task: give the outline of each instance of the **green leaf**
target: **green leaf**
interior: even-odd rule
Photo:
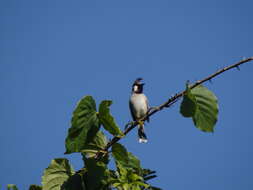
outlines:
[[[156,177],[158,176],[154,174],[157,172],[155,171],[153,171],[149,169],[143,169],[142,171],[142,175],[145,182]]]
[[[118,162],[116,161],[117,168],[118,172],[117,179],[112,180],[112,185],[113,187],[117,187],[117,189],[127,189],[140,190],[144,188],[148,188],[150,186],[144,181],[143,177],[137,174],[136,171],[130,168],[125,167]]]
[[[121,182],[126,182],[127,180],[127,176],[128,172],[127,167],[124,167],[121,163],[116,161],[116,164],[119,175],[120,174],[119,178]]]
[[[93,158],[89,158],[84,160],[87,171],[85,174],[86,174],[84,177],[86,185],[88,190],[93,190],[102,189],[104,185],[104,181],[107,180],[107,168],[105,164],[103,162],[97,161]]]
[[[34,185],[30,185],[29,190],[42,190],[42,186],[35,185],[33,184]]]
[[[191,93],[191,91],[188,86],[188,82],[186,85],[186,94],[184,94],[183,100],[180,107],[180,113],[185,117],[193,117],[195,113],[197,108],[197,104],[195,96]]]
[[[145,188],[145,189],[149,187],[150,187],[150,185],[140,181],[137,181],[133,183],[134,186],[135,184],[137,188],[141,190],[142,188],[141,187]]]
[[[68,135],[65,141],[66,150],[65,154],[69,154],[75,152],[81,152],[85,145],[92,141],[94,137],[98,131],[100,127],[99,121],[97,115],[98,115],[96,111],[96,104],[94,100],[91,96],[85,96],[85,97],[81,99],[73,113],[72,121],[72,125],[70,129],[68,131]]]
[[[192,117],[195,126],[199,129],[205,132],[212,132],[214,131],[214,127],[217,121],[218,111],[218,101],[215,95],[209,90],[205,87],[201,85],[200,85],[190,90],[188,90],[185,96],[181,105],[181,109],[180,111],[184,117]]]
[[[17,186],[14,184],[8,184],[7,186],[7,190],[18,190]]]
[[[107,144],[108,142],[107,138],[106,137],[103,133],[102,131],[98,131],[96,135],[91,142],[90,142],[83,147],[82,152],[82,153],[88,157],[92,157],[96,155],[96,154],[99,150],[103,150]]]
[[[146,190],[162,190],[162,189],[157,187],[151,186]]]
[[[112,147],[112,154],[116,161],[120,163],[123,166],[129,168],[136,169],[134,170],[140,171],[141,169],[140,162],[137,157],[134,156],[131,152],[127,152],[126,148],[122,145],[118,143],[115,143]]]
[[[123,133],[120,129],[116,123],[113,117],[110,113],[110,109],[109,108],[112,103],[112,101],[111,101],[106,100],[102,101],[99,107],[99,120],[103,126],[105,130],[106,130],[111,134],[115,136],[121,137],[125,135]]]
[[[44,174],[42,177],[42,189],[45,190],[60,190],[62,185],[70,176],[74,174],[74,171],[70,165],[68,160],[64,158],[58,158],[53,160],[52,160],[49,166],[49,167],[44,170]]]
[[[128,164],[123,165],[126,167],[132,168],[139,171],[141,170],[140,160],[130,152],[128,152]]]
[[[193,118],[194,123],[196,127],[205,132],[212,132],[214,131],[214,127],[217,121],[218,113],[218,100],[216,96],[209,90],[203,86],[199,86],[193,89],[192,90],[192,94],[195,96],[197,104],[197,108],[195,114]]]
[[[85,184],[83,178],[83,173],[75,173],[75,174],[69,177],[67,181],[65,181],[61,187],[61,190],[84,190],[86,189]]]
[[[131,186],[127,183],[125,183],[122,185],[123,189],[123,190],[127,190],[131,189]]]
[[[118,143],[114,143],[116,144],[113,144],[112,149],[112,154],[116,161],[117,161],[124,164],[128,164],[129,160],[128,155],[128,153],[125,147],[122,145]]]
[[[135,181],[142,180],[144,179],[140,176],[134,173],[130,173],[128,176],[128,179],[131,181]]]

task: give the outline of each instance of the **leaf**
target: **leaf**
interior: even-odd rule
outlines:
[[[137,157],[134,156],[131,152],[127,152],[126,148],[122,145],[118,143],[115,143],[112,147],[112,154],[116,161],[117,162],[118,162],[123,166],[129,168],[136,169],[134,170],[140,171],[141,169],[140,162]]]
[[[128,157],[129,161],[127,165],[125,166],[136,169],[137,170],[141,170],[140,160],[130,152],[128,152]]]
[[[127,190],[131,189],[130,185],[127,183],[126,183],[122,184],[122,186],[123,190]]]
[[[151,186],[146,190],[162,190],[162,189],[157,187]]]
[[[109,108],[113,101],[105,100],[101,102],[99,108],[99,120],[103,126],[105,130],[106,130],[111,134],[115,136],[118,136],[121,137],[125,135],[123,133],[115,122],[114,118],[113,117],[110,113],[110,109]]]
[[[182,109],[180,111],[181,113],[184,112],[184,116],[192,117],[195,126],[199,129],[205,132],[212,132],[214,131],[214,127],[217,121],[218,111],[218,101],[215,95],[209,90],[203,86],[199,85],[188,92],[187,93],[184,97],[184,99],[181,106]],[[186,103],[184,102],[192,102],[190,103]],[[188,114],[186,110],[190,110],[188,112]],[[184,107],[188,106],[188,108]],[[191,99],[189,100],[186,99]]]
[[[81,99],[73,113],[72,121],[72,125],[70,129],[68,131],[68,135],[65,141],[66,150],[65,154],[69,154],[75,152],[81,152],[85,145],[92,141],[94,137],[98,131],[100,127],[99,122],[97,115],[96,108],[96,104],[94,100],[91,96],[85,96],[85,97]]]
[[[142,188],[141,187],[145,188],[145,189],[149,187],[150,187],[150,185],[140,181],[135,181],[137,182],[132,183],[137,186],[137,188],[141,190]]]
[[[75,173],[75,174],[69,177],[67,181],[65,181],[61,187],[61,190],[85,190],[86,188],[85,189],[85,184],[83,178],[83,174],[81,173]]]
[[[112,181],[112,185],[113,187],[117,187],[119,189],[127,189],[140,190],[144,188],[148,188],[149,186],[144,180],[142,176],[138,175],[133,169],[125,167],[118,162],[116,160],[116,163],[118,171],[118,177]]]
[[[216,96],[209,90],[203,86],[198,86],[192,90],[192,94],[195,96],[197,104],[197,108],[195,114],[193,118],[194,123],[196,127],[205,132],[212,132],[214,131],[214,127],[217,121],[218,111],[218,101]]]
[[[196,99],[194,95],[192,94],[190,88],[189,90],[188,82],[186,85],[186,93],[183,98],[183,100],[180,107],[180,113],[185,117],[193,117],[196,111],[197,107]]]
[[[68,160],[64,158],[59,158],[52,160],[49,166],[49,167],[44,170],[44,174],[42,177],[42,189],[45,190],[60,190],[62,185],[70,176],[74,174],[74,170],[73,169],[70,165]]]
[[[29,190],[42,190],[42,186],[35,185],[33,184],[34,185],[30,185]]]
[[[112,154],[116,161],[117,161],[124,164],[128,164],[129,160],[128,155],[128,153],[125,147],[122,145],[118,143],[114,143],[116,144],[113,144],[112,149]]]
[[[8,184],[7,186],[7,190],[18,190],[17,186],[14,184]]]
[[[144,179],[140,176],[132,172],[128,175],[128,177],[130,181],[135,181],[142,180]]]
[[[106,180],[108,175],[107,174],[107,169],[106,165],[102,162],[98,162],[93,158],[89,158],[84,160],[87,171],[85,174],[86,174],[84,177],[86,185],[87,185],[87,189],[92,190],[102,189],[102,188],[104,184],[104,180]]]
[[[143,169],[142,172],[142,174],[144,181],[147,181],[156,177],[158,176],[154,174],[157,172],[155,171],[153,171],[149,169]]]
[[[83,147],[82,152],[84,154],[88,157],[92,157],[96,155],[96,154],[99,150],[103,150],[107,144],[108,142],[107,138],[106,137],[103,133],[102,131],[98,131],[96,135],[91,142],[90,142]]]

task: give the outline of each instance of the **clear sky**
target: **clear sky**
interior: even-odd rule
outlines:
[[[184,89],[186,80],[194,81],[202,78],[222,67],[237,62],[244,57],[253,56],[253,13],[251,0],[181,0],[177,1],[157,0],[77,0],[73,1],[57,0],[0,0],[0,122],[1,126],[0,139],[0,189],[4,189],[8,183],[17,184],[20,190],[26,190],[30,184],[40,184],[42,173],[53,158],[62,157],[68,158],[76,170],[82,167],[81,157],[77,154],[64,156],[65,148],[64,143],[73,110],[78,100],[85,95],[91,95],[99,102],[105,99],[113,99],[112,112],[121,127],[131,119],[128,107],[128,101],[132,82],[138,77],[143,77],[146,83],[145,92],[149,99],[151,106],[159,105],[168,99],[171,95]],[[253,190],[253,150],[252,103],[253,89],[252,85],[253,61],[242,66],[240,71],[232,70],[213,80],[213,84],[207,84],[207,87],[214,91],[219,99],[220,114],[214,134],[204,133],[195,128],[191,120],[181,117],[178,104],[153,116],[147,127],[147,134],[150,141],[146,144],[138,144],[136,131],[132,131],[122,142],[128,149],[140,158],[143,166],[157,171],[158,176],[152,183],[166,190],[239,190]]]

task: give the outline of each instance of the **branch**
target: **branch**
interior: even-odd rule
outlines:
[[[219,70],[216,72],[205,78],[201,80],[196,81],[194,84],[190,85],[190,87],[188,88],[192,89],[207,81],[210,81],[215,77],[223,73],[224,72],[234,68],[237,68],[239,71],[239,66],[247,62],[253,61],[253,57],[249,57],[249,58],[244,59],[236,63]],[[165,108],[168,108],[180,99],[186,92],[186,90],[176,94],[165,102],[159,106],[151,110],[146,116],[141,119],[140,120],[140,121],[144,121],[148,119],[147,118],[151,116],[157,112],[160,111]],[[103,156],[105,151],[107,153],[110,147],[121,139],[120,137],[113,137],[113,139],[109,141],[105,148],[102,151],[98,152],[96,156],[94,157],[98,160],[100,160]],[[138,123],[136,120],[135,122],[131,122],[126,124],[126,126],[130,126],[129,128],[125,129],[124,134],[125,135],[126,135],[139,124]]]

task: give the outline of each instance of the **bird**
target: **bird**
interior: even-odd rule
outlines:
[[[142,143],[146,143],[147,141],[147,137],[144,130],[144,122],[142,121],[140,121],[140,119],[147,115],[149,110],[149,105],[148,100],[146,96],[143,92],[143,87],[145,83],[140,82],[144,79],[140,78],[137,78],[134,82],[132,86],[132,91],[129,102],[129,106],[130,110],[133,120],[138,122],[138,132],[139,142]],[[147,118],[148,123],[149,122],[149,118]]]

